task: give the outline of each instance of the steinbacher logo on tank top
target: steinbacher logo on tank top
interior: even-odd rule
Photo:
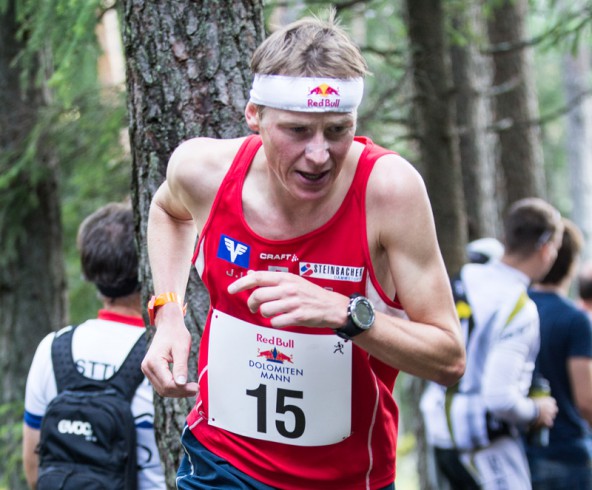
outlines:
[[[339,281],[360,282],[363,276],[364,267],[355,267],[338,265],[314,263],[310,262],[300,262],[299,272],[301,276],[306,277]]]
[[[338,281],[361,282],[363,277],[364,267],[357,267],[332,264],[326,264],[303,261],[299,261],[299,273],[303,277]],[[250,260],[251,246],[225,235],[221,235],[217,253],[217,257],[238,266],[248,269],[250,265]],[[289,260],[293,261],[298,260],[296,254],[274,254],[263,253],[259,255],[262,260],[277,260],[282,261]],[[270,265],[269,270],[281,270],[285,269],[277,267],[272,269]]]

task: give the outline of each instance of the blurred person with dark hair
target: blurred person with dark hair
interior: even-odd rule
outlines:
[[[592,261],[588,261],[583,264],[579,272],[577,283],[578,306],[585,310],[589,316],[592,316]]]
[[[569,288],[576,275],[579,255],[583,244],[583,235],[575,224],[565,219],[565,228],[562,241],[556,261],[546,276],[532,288],[529,294],[538,307],[540,319],[541,345],[535,368],[536,373],[549,381],[551,393],[558,403],[558,414],[550,433],[547,447],[528,443],[527,450],[532,476],[533,489],[538,490],[586,490],[592,488],[592,441],[590,427],[592,420],[592,327],[589,317],[568,298]]]
[[[102,305],[96,318],[88,320],[76,327],[72,339],[72,357],[80,373],[87,378],[105,380],[113,377],[145,330],[142,312],[140,289],[138,278],[138,258],[134,237],[134,221],[131,205],[122,203],[110,203],[95,211],[82,222],[78,231],[77,244],[80,254],[82,272],[85,279],[96,286]],[[38,447],[42,420],[50,402],[57,396],[57,388],[52,361],[52,343],[55,338],[71,330],[71,325],[48,335],[38,345],[28,376],[26,388],[23,439],[23,461],[26,478],[30,488],[36,488],[39,463]],[[152,387],[145,377],[131,401],[131,409],[135,419],[138,474],[138,490],[161,490],[165,488],[164,475],[155,439],[153,427],[154,412]]]

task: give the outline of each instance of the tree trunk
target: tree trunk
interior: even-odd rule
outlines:
[[[504,0],[495,4],[488,22],[488,32],[493,54],[494,72],[494,102],[495,110],[494,123],[499,135],[500,160],[504,175],[505,207],[519,199],[531,196],[545,197],[545,186],[542,146],[539,128],[535,122],[539,114],[535,83],[533,79],[532,48],[519,45],[525,38],[525,23],[529,0]]]
[[[583,255],[584,259],[592,259],[592,151],[592,99],[588,97],[570,111],[567,117],[566,144],[567,161],[570,178],[570,193],[572,200],[571,218],[582,230],[586,239],[584,244]],[[590,79],[591,71],[590,60],[591,52],[587,45],[581,45],[578,52],[574,55],[566,54],[563,61],[563,82],[567,101],[576,100],[583,93],[591,89]]]
[[[20,68],[12,63],[23,46],[23,41],[17,36],[16,1],[11,0],[5,10],[0,10],[0,285],[0,370],[2,374],[0,392],[0,486],[4,483],[12,489],[26,488],[22,479],[21,454],[21,424],[26,378],[35,349],[44,335],[65,323],[65,273],[62,255],[62,240],[56,163],[48,148],[34,148],[34,152],[27,159],[27,139],[36,124],[39,110],[44,104],[41,90],[30,87],[26,90],[20,83]]]
[[[441,2],[428,0],[406,0],[409,39],[411,44],[413,77],[416,102],[417,132],[419,136],[419,149],[427,187],[434,212],[439,241],[447,268],[450,274],[457,272],[465,261],[464,248],[467,235],[466,216],[464,212],[460,162],[458,150],[458,141],[455,136],[453,103],[444,29],[444,16]],[[418,443],[418,472],[421,489],[430,488],[429,475],[429,462],[425,440],[425,430],[419,410],[419,404],[423,383],[417,378],[407,394],[416,417],[411,424]]]
[[[145,300],[151,294],[152,284],[146,246],[146,230],[149,207],[152,197],[164,178],[168,160],[175,147],[183,140],[197,136],[228,138],[249,134],[244,119],[244,111],[251,82],[249,63],[251,54],[264,37],[261,1],[215,1],[193,2],[178,0],[163,2],[147,2],[123,0],[123,34],[126,57],[129,120],[133,165],[132,191],[137,225],[137,239],[140,246],[140,272]],[[194,400],[163,399],[155,395],[155,429],[169,488],[175,488],[174,479],[182,454],[179,442],[180,431]],[[194,338],[190,366],[195,365],[199,335],[204,324],[209,301],[208,295],[193,269],[187,294],[188,308],[186,322]]]
[[[501,225],[499,221],[499,211],[495,200],[497,179],[494,152],[496,138],[489,130],[491,115],[490,99],[485,95],[491,85],[492,67],[489,59],[482,56],[477,49],[475,41],[481,38],[485,31],[479,6],[471,2],[465,6],[454,9],[452,23],[457,36],[457,42],[451,41],[450,54],[455,97],[456,121],[459,137],[459,145],[463,187],[468,225],[468,241],[487,236],[496,237],[501,234]],[[458,40],[458,35],[462,37],[462,42]]]
[[[433,208],[440,246],[448,269],[451,274],[459,270],[464,261],[464,247],[467,235],[466,216],[464,212],[460,162],[456,132],[454,126],[454,111],[451,87],[451,77],[448,64],[444,30],[444,17],[441,1],[423,0],[407,0],[406,4],[409,28],[409,37],[412,54],[412,65],[416,104],[419,146],[426,184]]]

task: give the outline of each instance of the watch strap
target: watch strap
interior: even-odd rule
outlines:
[[[359,327],[353,322],[351,312],[351,308],[353,299],[362,295],[355,293],[350,296],[350,300],[348,305],[347,316],[347,320],[345,325],[335,330],[336,335],[346,340],[350,340],[354,337],[365,331],[365,330]]]

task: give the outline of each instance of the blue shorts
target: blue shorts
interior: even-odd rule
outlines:
[[[275,488],[262,483],[247,475],[233,466],[225,460],[217,456],[203,446],[195,437],[186,425],[182,434],[181,440],[185,453],[177,473],[176,485],[178,490],[211,490],[215,489],[236,490],[276,490]],[[394,483],[380,490],[395,490]]]

